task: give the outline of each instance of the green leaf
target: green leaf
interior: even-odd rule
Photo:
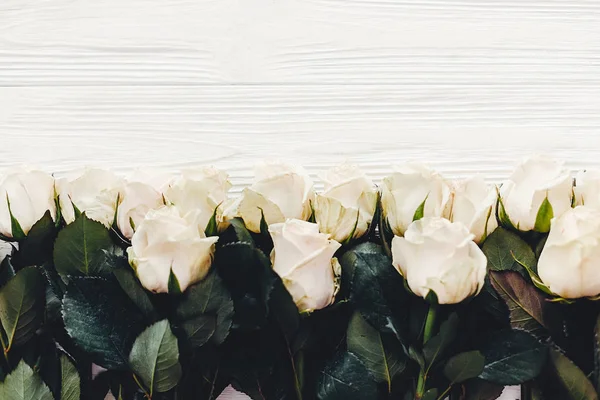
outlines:
[[[515,328],[519,328],[534,334],[541,334],[545,332],[548,325],[546,321],[548,304],[545,295],[539,291],[525,280],[522,276],[515,272],[510,271],[502,272],[496,272],[492,271],[489,275],[491,283],[493,287],[506,304],[509,310],[511,325]]]
[[[516,271],[524,274],[523,268],[520,264],[525,264],[533,271],[537,271],[537,262],[533,251],[530,246],[515,233],[502,228],[497,228],[494,232],[490,234],[484,243],[482,249],[488,261],[488,271]]]
[[[554,217],[553,208],[547,197],[546,197],[538,210],[534,227],[534,230],[538,232],[549,232],[552,218]]]
[[[38,375],[32,369],[25,361],[21,360],[16,369],[11,372],[0,385],[0,399],[5,400],[54,400],[52,395],[49,389]]]
[[[343,280],[351,276],[350,291],[350,300],[369,323],[379,331],[397,334],[401,325],[397,322],[407,317],[408,294],[403,288],[403,279],[396,269],[392,266],[391,259],[385,253],[381,246],[368,242],[357,245],[345,253],[340,259]]]
[[[550,359],[552,367],[561,384],[567,391],[570,400],[598,400],[598,395],[593,386],[582,370],[578,368],[575,364],[564,355],[557,350],[551,349],[550,352]]]
[[[169,273],[168,286],[168,293],[171,294],[177,295],[182,293],[180,285],[178,280],[174,273],[172,268],[171,268]]]
[[[435,361],[448,347],[455,339],[459,320],[457,313],[453,313],[442,323],[438,333],[427,341],[423,348],[424,355],[427,365],[431,366]]]
[[[103,250],[107,250],[112,247],[112,243],[109,232],[101,223],[92,220],[83,214],[80,217],[60,231],[56,240],[54,250],[54,263],[57,270],[62,276],[71,275],[87,275],[85,276],[101,275],[105,273],[105,254]]]
[[[377,387],[375,382],[366,368],[357,356],[349,352],[344,352],[336,356],[326,367],[324,371],[322,371],[318,385],[317,398],[320,400],[358,400],[373,399],[377,398]]]
[[[512,329],[493,332],[484,339],[482,346],[480,350],[486,361],[483,372],[479,376],[480,378],[503,385],[517,385],[533,379],[539,375],[546,361],[547,355],[547,348],[534,337],[526,331]]]
[[[66,355],[62,354],[60,357],[61,371],[61,400],[80,400],[80,378],[76,368],[68,358]]]
[[[115,269],[113,273],[120,286],[132,301],[147,318],[153,322],[156,317],[156,312],[147,291],[143,288],[133,273],[132,269]]]
[[[443,370],[444,374],[451,384],[460,383],[478,376],[483,372],[485,361],[484,356],[478,351],[470,351],[468,352],[460,353],[450,358],[446,363]]]
[[[67,288],[63,301],[63,317],[67,333],[72,337],[76,345],[91,355],[94,362],[104,368],[126,370],[128,366],[128,355],[135,338],[143,329],[143,319],[138,309],[122,290],[116,280],[97,277],[72,277]]]
[[[44,278],[36,267],[26,267],[20,271],[12,278],[7,283],[0,291],[0,320],[7,336],[7,341],[4,351],[8,352],[13,346],[25,343],[34,335],[37,329],[43,321],[44,314],[45,298]]]
[[[422,219],[424,215],[424,211],[426,202],[428,198],[429,194],[428,194],[423,201],[418,207],[415,211],[413,217],[412,221],[416,221]]]
[[[179,360],[179,352],[177,339],[173,334],[169,325],[169,321],[165,319],[152,325],[142,332],[135,341],[129,357],[130,364],[134,372],[142,381],[150,391],[150,396],[155,392],[164,392],[168,391],[177,385],[182,375],[182,370]]]
[[[404,370],[406,363],[401,349],[397,348],[393,349],[391,345],[392,341],[385,341],[384,337],[366,321],[361,316],[357,311],[351,318],[347,331],[347,346],[348,350],[356,355],[363,363],[372,375],[376,382],[380,383],[385,382],[390,394],[392,382],[396,375]]]
[[[203,280],[191,286],[184,292],[176,309],[176,317],[194,347],[200,347],[209,340],[218,345],[224,342],[228,335],[232,324],[234,308],[230,294],[214,267]]]

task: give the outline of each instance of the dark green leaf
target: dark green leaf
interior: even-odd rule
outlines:
[[[435,388],[433,388],[426,391],[421,399],[424,400],[436,400],[438,397],[438,390]]]
[[[516,385],[530,380],[538,376],[544,366],[547,356],[547,348],[528,332],[520,330],[500,330],[492,333],[488,336],[484,338],[481,351],[484,356],[486,361],[484,369],[479,377],[486,380],[505,385]]]
[[[447,320],[442,323],[439,332],[437,334],[427,341],[423,348],[424,357],[428,365],[432,365],[435,361],[448,347],[455,339],[459,320],[456,312],[449,315]]]
[[[43,217],[32,226],[26,238],[19,242],[18,261],[18,265],[22,266],[33,265],[40,265],[52,260],[52,251],[54,242],[57,232],[56,227],[51,215],[50,211],[46,211]]]
[[[519,228],[513,224],[508,215],[504,206],[502,197],[500,195],[498,187],[495,187],[498,193],[497,214],[498,220],[501,226],[508,229],[515,231]]]
[[[499,272],[491,271],[489,275],[491,283],[494,288],[507,305],[509,312],[511,324],[514,328],[519,328],[535,334],[540,334],[544,332],[547,327],[546,317],[548,304],[546,300],[546,296],[529,283],[519,274],[511,271]]]
[[[0,264],[0,288],[5,285],[8,280],[15,276],[16,270],[12,263],[12,255],[6,255]]]
[[[357,311],[352,317],[349,324],[347,332],[347,349],[358,357],[363,363],[372,375],[376,382],[381,383],[385,382],[390,393],[391,391],[391,385],[396,375],[404,370],[406,363],[401,348],[392,348],[392,341],[385,341],[381,334],[366,321],[361,316]]]
[[[156,317],[156,313],[148,292],[146,292],[134,275],[132,269],[115,269],[113,273],[119,284],[122,289],[145,316],[153,322]]]
[[[254,245],[254,241],[250,233],[246,227],[242,219],[240,218],[233,218],[230,222],[230,227],[226,230],[232,233],[235,239],[231,242],[240,242],[247,243],[253,246]]]
[[[61,373],[61,400],[80,400],[80,378],[76,368],[71,362],[66,355],[62,354],[60,357]]]
[[[49,389],[42,380],[25,361],[21,360],[16,369],[11,372],[0,385],[0,399],[5,400],[54,400],[52,395]]]
[[[321,374],[318,386],[317,398],[320,400],[356,400],[375,399],[377,396],[377,387],[375,382],[362,362],[353,354],[349,352],[345,352],[337,355]]]
[[[7,336],[7,341],[5,351],[7,352],[12,346],[22,344],[29,340],[35,333],[40,324],[43,323],[45,298],[44,278],[36,267],[26,267],[20,271],[4,285],[0,291],[0,319]]]
[[[470,351],[468,352],[460,353],[450,358],[446,363],[444,367],[444,374],[451,384],[460,383],[472,378],[479,376],[483,371],[485,363],[485,359],[479,351]]]
[[[553,208],[547,197],[546,197],[538,210],[534,227],[534,230],[538,232],[548,232],[550,229],[550,225],[551,221],[554,216],[553,212]]]
[[[221,344],[227,337],[232,324],[234,310],[233,303],[229,292],[214,268],[203,280],[191,286],[183,293],[181,301],[178,305],[176,311],[177,320],[181,323],[183,328],[193,345],[200,346],[210,339],[214,344]]]
[[[399,320],[406,318],[407,312],[407,294],[403,288],[403,279],[391,263],[391,259],[386,255],[381,246],[371,243],[364,243],[356,246],[345,253],[340,260],[342,268],[342,277],[346,274],[352,277],[350,299],[366,320],[379,331],[398,334],[399,328]]]
[[[128,355],[132,344],[143,328],[143,322],[139,310],[121,289],[116,281],[97,277],[71,277],[63,302],[63,316],[66,330],[80,348],[91,354],[95,363],[108,369],[126,369],[128,365]]]
[[[567,392],[570,400],[598,400],[598,395],[592,384],[581,369],[580,369],[570,360],[564,355],[557,350],[551,349],[550,352],[550,358],[553,369],[560,382]]]
[[[464,400],[496,400],[501,396],[505,386],[490,382],[480,379],[471,379],[464,383],[462,389],[465,394]]]
[[[91,220],[82,214],[79,218],[61,230],[56,240],[54,250],[54,263],[58,272],[62,275],[85,275],[90,276],[97,275],[101,275],[105,273],[105,254],[103,250],[107,250],[113,247],[109,232],[101,223]]]
[[[425,368],[425,359],[422,353],[417,349],[413,346],[410,346],[408,350],[408,356],[419,365],[420,368],[423,369]]]
[[[522,274],[526,273],[524,269],[519,263],[526,265],[533,271],[537,271],[537,262],[533,251],[530,246],[515,233],[502,228],[497,228],[493,233],[489,235],[482,247],[482,250],[486,256],[488,261],[488,271],[516,271]]]
[[[129,358],[130,364],[134,372],[149,390],[151,395],[155,392],[166,392],[176,386],[180,379],[182,374],[182,369],[179,363],[179,352],[177,339],[173,334],[170,328],[168,320],[165,319],[152,325],[142,332],[134,342]]]

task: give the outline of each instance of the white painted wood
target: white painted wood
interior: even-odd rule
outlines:
[[[84,164],[115,168],[123,173],[137,166],[156,166],[170,170],[196,164],[213,164],[229,171],[237,191],[251,180],[251,164],[259,158],[275,156],[305,165],[313,174],[344,159],[361,163],[376,180],[388,172],[391,165],[410,158],[425,161],[452,178],[480,172],[493,182],[505,178],[518,158],[533,152],[545,152],[564,158],[572,169],[600,166],[600,3],[596,0],[61,0],[1,0],[0,5],[0,169],[20,163],[34,163],[62,175]]]

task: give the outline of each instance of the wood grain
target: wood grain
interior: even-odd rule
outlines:
[[[520,157],[539,151],[563,158],[573,170],[600,166],[600,3],[596,0],[220,0],[2,0],[0,4],[0,169],[23,163],[34,163],[61,176],[85,164],[112,168],[124,173],[136,167],[153,166],[171,170],[198,164],[212,164],[230,171],[237,192],[250,181],[252,163],[265,157],[277,157],[305,165],[312,174],[345,160],[359,162],[376,181],[389,172],[391,165],[407,160],[424,160],[451,178],[480,173],[492,182],[505,178]]]

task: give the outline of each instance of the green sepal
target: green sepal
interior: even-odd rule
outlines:
[[[534,231],[544,233],[549,232],[552,218],[554,217],[553,208],[548,199],[548,197],[546,197],[540,206],[537,213],[534,227]]]
[[[505,209],[500,192],[499,186],[496,186],[497,198],[498,198],[497,203],[497,218],[501,226],[514,231],[518,231],[518,225],[516,228],[510,219]]]
[[[414,213],[412,221],[414,222],[415,221],[422,219],[424,215],[424,212],[425,204],[428,198],[429,194],[428,194],[423,201],[417,208]]]
[[[21,225],[18,221],[14,216],[11,209],[11,206],[8,194],[7,192],[6,197],[7,205],[11,220],[11,228],[13,240],[17,241],[22,240],[26,238],[26,235],[22,229]]]
[[[218,232],[218,227],[216,219],[217,217],[217,213],[218,209],[222,203],[219,203],[215,208],[213,213],[204,231],[206,237],[217,236]]]
[[[182,292],[177,278],[173,272],[172,267],[170,270],[168,282],[168,293],[171,294],[181,294]]]

